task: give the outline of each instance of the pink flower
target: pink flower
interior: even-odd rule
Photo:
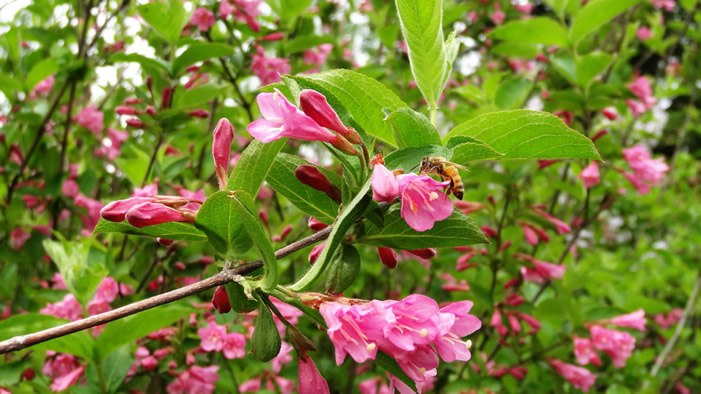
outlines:
[[[37,84],[30,93],[30,99],[34,99],[40,96],[44,96],[51,92],[53,88],[55,81],[54,75],[49,76]]]
[[[656,102],[658,100],[654,97],[651,85],[649,79],[644,76],[638,76],[635,80],[628,85],[628,87],[635,96],[641,101],[645,111],[651,109]],[[636,108],[637,111],[641,108]],[[640,106],[636,104],[638,107]]]
[[[386,202],[391,203],[399,194],[399,184],[396,176],[383,165],[381,164],[375,164],[371,177],[371,184],[373,192],[373,200],[380,202]]]
[[[329,394],[330,392],[328,384],[318,370],[312,359],[306,354],[302,353],[298,358],[299,393],[310,393]]]
[[[224,355],[228,359],[243,358],[245,355],[245,350],[246,342],[244,334],[232,332],[227,334],[222,337],[222,351]]]
[[[533,246],[538,245],[539,241],[538,238],[536,234],[527,223],[520,222],[518,223],[524,233],[524,235],[526,242]]]
[[[514,8],[519,12],[527,15],[531,13],[534,7],[534,5],[529,3],[524,3],[526,4],[514,4]]]
[[[236,7],[235,14],[236,20],[241,21],[245,21],[254,32],[260,32],[260,26],[254,17],[260,15],[259,6],[262,0],[234,0],[234,4]]]
[[[674,0],[650,0],[650,1],[656,10],[657,9],[665,8],[666,11],[672,11],[674,8],[676,4]]]
[[[491,20],[496,24],[498,25],[502,23],[505,19],[505,14],[504,12],[500,10],[496,10],[491,16]]]
[[[450,199],[442,191],[445,187],[449,185],[449,181],[443,182],[439,182],[426,175],[405,174],[398,177],[400,193],[402,199],[401,214],[409,226],[415,230],[421,232],[431,229],[436,221],[444,220],[451,215],[454,207]]]
[[[118,293],[119,289],[117,282],[111,277],[105,277],[98,286],[95,294],[93,300],[101,302],[110,303],[115,300]]]
[[[603,115],[607,118],[612,121],[616,120],[618,115],[617,114],[616,109],[613,107],[607,107],[609,108],[605,108],[600,111],[602,115]],[[591,140],[595,140],[594,136]]]
[[[611,324],[616,325],[620,327],[624,327],[631,328],[641,331],[645,331],[646,318],[644,317],[645,313],[642,308],[631,313],[622,315],[607,320],[604,322]]]
[[[630,99],[626,99],[626,103],[634,117],[637,117],[641,115],[647,111],[647,109],[645,105],[641,102],[637,100]]]
[[[592,161],[588,166],[583,169],[579,176],[582,180],[585,187],[586,188],[599,184],[600,180],[599,169],[598,165],[596,161]]]
[[[72,294],[68,294],[64,296],[63,300],[52,304],[50,303],[44,308],[40,310],[41,314],[49,315],[68,320],[74,321],[82,318],[82,308],[80,304]]]
[[[587,338],[574,338],[574,351],[577,361],[581,365],[585,365],[591,362],[594,366],[601,366],[601,361],[596,350],[594,348],[593,344],[591,340]]]
[[[266,85],[280,81],[279,74],[286,74],[291,71],[291,67],[289,64],[289,60],[275,57],[266,57],[262,47],[257,47],[257,53],[252,56],[251,68],[253,72],[261,81],[262,85]]]
[[[167,392],[171,394],[188,394],[192,393],[205,394],[210,394],[214,391],[216,382],[219,378],[218,372],[219,366],[214,365],[207,367],[202,367],[194,366],[187,370],[186,370],[176,378],[176,380],[167,386]]]
[[[96,105],[90,104],[82,109],[79,113],[74,120],[77,123],[81,126],[85,127],[98,136],[99,136],[103,128],[103,120],[104,116],[102,112],[99,111]]]
[[[86,196],[81,193],[77,193],[79,194],[74,198],[74,204],[78,207],[84,208],[87,214],[88,215],[80,215],[86,230],[92,231],[97,224],[100,218],[100,213],[103,206],[101,202]]]
[[[223,286],[218,286],[215,290],[212,300],[212,304],[217,311],[222,314],[227,313],[231,310],[231,307],[227,291]]]
[[[333,48],[333,44],[321,44],[318,48],[309,49],[304,52],[304,63],[309,65],[313,65],[317,66],[311,71],[317,72],[319,67],[323,66],[326,62],[329,55]]]
[[[85,366],[81,366],[64,375],[55,378],[50,387],[52,391],[56,392],[60,392],[65,390],[69,387],[78,382],[78,381],[84,374],[85,370]]]
[[[257,100],[261,113],[265,119],[257,119],[248,126],[248,132],[255,138],[267,143],[284,137],[288,137],[308,141],[320,141],[330,143],[335,143],[336,139],[336,135],[319,126],[313,119],[303,113],[285,98],[285,96],[276,89],[274,93],[262,93],[257,96]]]
[[[310,264],[314,264],[315,262],[318,258],[323,250],[326,241],[323,242],[314,246],[311,251],[308,257],[308,260]]]
[[[192,26],[193,25],[197,26],[200,31],[204,32],[208,31],[211,26],[215,24],[215,18],[213,13],[209,9],[202,7],[200,7],[195,10],[189,22]]]
[[[635,187],[639,194],[644,195],[650,192],[651,186],[640,179],[634,174],[622,171],[623,176]]]
[[[664,173],[670,169],[663,159],[651,159],[650,154],[643,145],[637,145],[631,148],[623,149],[623,155],[632,169],[636,178],[642,182],[648,183],[655,186],[659,184],[664,177]]]
[[[77,357],[69,354],[59,354],[54,357],[47,357],[42,370],[43,374],[48,376],[54,380],[60,377],[68,374],[79,367],[79,361]],[[47,352],[47,356],[49,356],[49,352]]]
[[[470,289],[469,285],[466,280],[463,279],[459,281],[450,274],[448,273],[442,273],[438,275],[445,282],[441,287],[444,291],[452,292],[457,291],[469,291]]]
[[[220,18],[224,20],[228,18],[228,16],[236,11],[236,8],[230,4],[228,0],[222,0],[219,6],[219,10]]]
[[[31,233],[25,230],[20,227],[15,227],[10,234],[10,240],[9,245],[12,249],[16,250],[20,250],[26,242],[31,237]]]
[[[619,368],[625,366],[627,358],[630,357],[635,346],[635,338],[626,332],[614,330],[610,330],[594,324],[590,329],[592,340],[596,349],[605,351],[612,359],[614,367]]]
[[[433,344],[441,358],[446,362],[452,362],[456,360],[465,361],[469,361],[471,357],[470,349],[471,345],[471,341],[463,341],[462,338],[473,333],[481,328],[481,322],[476,316],[468,314],[473,305],[472,301],[462,301],[452,303],[440,309],[439,313],[433,318],[441,320],[440,329],[438,337]],[[452,315],[452,317],[446,315]]]
[[[221,118],[217,124],[213,132],[212,155],[213,156],[220,190],[226,189],[226,182],[228,178],[228,174],[229,158],[231,150],[231,146],[234,136],[234,129],[230,122],[225,118]]]
[[[529,262],[533,265],[535,269],[524,267],[521,268],[521,272],[525,280],[533,281],[537,283],[541,283],[546,280],[551,280],[554,278],[561,278],[564,274],[567,266],[554,264],[538,260],[530,256],[520,253],[518,253],[513,256],[520,260]]]
[[[154,182],[154,183],[143,186],[145,187],[140,188],[136,187],[132,193],[131,197],[149,197],[154,196],[158,194],[158,184]],[[123,200],[121,201],[125,201],[127,200]]]
[[[571,229],[569,225],[544,211],[539,209],[534,209],[535,213],[543,217],[549,221],[555,226],[558,233],[563,234],[567,234],[571,232]]]
[[[589,370],[571,364],[567,364],[555,359],[550,359],[549,362],[556,372],[562,376],[571,383],[574,387],[586,392],[590,390],[588,389],[595,383],[596,375],[592,374]]]
[[[647,27],[646,26],[642,26],[637,29],[636,34],[637,38],[641,40],[646,40],[651,39],[653,35],[651,30]]]
[[[159,203],[145,202],[130,208],[126,213],[125,217],[128,223],[135,227],[140,228],[170,222],[194,222],[194,218],[193,216]]]
[[[275,374],[279,374],[283,367],[287,364],[292,361],[292,356],[290,353],[293,348],[288,342],[282,341],[280,351],[276,357],[271,360],[272,369]]]
[[[226,330],[224,326],[217,325],[214,321],[210,321],[207,327],[200,328],[197,333],[201,340],[201,348],[207,352],[216,351],[221,351],[224,345],[223,338],[227,335]]]

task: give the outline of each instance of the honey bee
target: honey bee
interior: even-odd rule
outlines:
[[[438,176],[445,180],[450,180],[450,185],[446,191],[448,195],[452,192],[456,198],[462,200],[464,193],[464,185],[457,169],[467,170],[467,168],[451,162],[447,161],[442,157],[424,157],[421,162],[420,167],[420,171],[429,174],[433,174]]]

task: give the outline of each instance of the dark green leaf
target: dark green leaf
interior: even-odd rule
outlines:
[[[237,256],[249,250],[252,246],[252,242],[251,238],[243,224],[238,210],[236,206],[237,204],[232,198],[229,191],[219,191],[208,198],[199,210],[195,222],[196,227],[205,233],[211,245],[227,259],[233,259]]]
[[[360,270],[360,266],[361,262],[360,255],[355,247],[344,243],[337,251],[327,270],[326,279],[326,291],[330,294],[340,294],[353,284]]]
[[[287,140],[287,137],[267,144],[254,139],[243,152],[236,166],[227,183],[227,190],[242,190],[252,196],[256,196],[261,186],[271,170],[273,162]]]
[[[178,75],[189,66],[197,62],[217,57],[223,57],[232,55],[236,52],[231,46],[220,43],[197,43],[189,46],[181,55],[177,57],[173,63],[173,74]]]
[[[196,228],[193,224],[181,222],[170,222],[152,226],[148,226],[140,229],[130,225],[125,221],[120,223],[108,221],[101,218],[93,232],[94,234],[103,233],[114,233],[112,232],[134,235],[154,237],[159,237],[172,240],[193,241],[206,241],[207,237],[204,233]]]
[[[552,45],[563,47],[567,47],[568,43],[567,38],[567,31],[554,19],[547,17],[536,17],[534,18],[514,20],[497,27],[490,35],[494,38],[509,41],[535,44]]]
[[[436,129],[424,115],[409,108],[401,108],[391,113],[387,118],[393,129],[394,135],[398,148],[401,149],[412,147],[422,147],[428,145],[441,145],[440,137]]]
[[[247,313],[255,310],[258,304],[257,301],[249,299],[246,295],[243,286],[235,282],[231,282],[226,285],[226,288],[231,307],[235,311],[239,313]]]
[[[422,158],[435,156],[444,158],[448,161],[451,157],[451,150],[445,147],[436,145],[424,146],[426,147],[401,149],[391,153],[385,157],[385,164],[388,169],[392,170],[401,169],[405,171],[405,172],[416,171],[421,162]]]
[[[255,328],[251,338],[251,351],[257,360],[264,362],[269,361],[274,358],[279,354],[281,347],[281,339],[271,312],[263,301],[259,301],[258,316],[255,323]]]

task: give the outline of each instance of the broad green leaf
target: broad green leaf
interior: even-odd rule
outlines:
[[[314,89],[325,95],[329,103],[338,113],[344,123],[390,144],[397,146],[392,131],[391,125],[384,121],[385,115],[382,109],[393,111],[402,107],[408,107],[392,91],[376,80],[359,73],[348,70],[335,70],[316,74],[294,77],[289,77],[296,81],[302,89]]]
[[[424,157],[442,157],[448,160],[451,158],[451,150],[445,147],[436,145],[423,146],[425,147],[400,149],[391,153],[385,157],[385,164],[388,169],[393,170],[400,169],[406,172],[415,172]]]
[[[271,312],[263,301],[259,301],[258,316],[256,319],[254,331],[251,338],[251,351],[257,360],[263,362],[267,362],[274,358],[279,354],[281,347],[281,339]]]
[[[292,204],[305,213],[325,223],[329,224],[333,222],[336,218],[338,210],[338,204],[331,199],[326,193],[319,191],[301,183],[295,175],[295,170],[301,165],[312,165],[309,162],[296,156],[284,153],[280,153],[275,160],[266,180],[273,189],[288,199]],[[334,174],[329,171],[319,167],[318,169],[327,176],[332,183],[337,185],[341,183],[340,179]]]
[[[529,94],[531,89],[533,88],[533,83],[524,77],[518,77],[518,78],[506,81],[497,88],[494,101],[497,106],[502,109],[516,109],[522,106]]]
[[[116,393],[129,371],[130,367],[133,363],[134,359],[131,346],[127,344],[114,351],[103,360],[101,365],[105,382],[106,389],[108,393]],[[99,377],[97,370],[98,366],[94,363],[90,363],[86,370],[86,378],[90,386],[100,388]]]
[[[17,384],[22,378],[22,374],[26,369],[31,367],[32,362],[31,358],[27,358],[21,359],[9,360],[0,365],[0,386],[8,387]]]
[[[274,289],[277,284],[278,278],[277,271],[277,262],[274,250],[264,226],[257,212],[255,203],[249,194],[242,191],[234,191],[231,197],[234,202],[240,218],[246,231],[252,240],[255,247],[264,262],[264,267],[265,273],[262,282],[262,288],[267,291]]]
[[[553,67],[566,79],[573,84],[577,84],[576,62],[574,58],[571,53],[563,51],[558,51],[558,52],[550,56],[550,60]]]
[[[615,17],[625,11],[628,10],[642,0],[592,0],[587,3],[577,14],[572,24],[570,31],[570,39],[572,43],[576,45],[584,36],[594,31],[601,26],[610,21]]]
[[[594,78],[606,70],[613,60],[613,56],[603,52],[595,52],[579,57],[576,62],[576,74],[578,85],[585,88]]]
[[[5,95],[8,100],[10,100],[14,97],[16,93],[22,90],[22,84],[15,79],[10,77],[5,74],[0,73],[0,91]]]
[[[69,322],[68,320],[56,318],[52,316],[35,313],[30,313],[26,314],[18,314],[0,321],[0,342],[17,336],[30,334],[61,325]],[[86,331],[81,331],[45,342],[35,345],[31,348],[38,350],[51,350],[62,353],[69,353],[89,360],[93,358],[94,341],[91,334]]]
[[[223,57],[233,55],[235,52],[234,48],[228,45],[220,43],[197,43],[191,45],[179,56],[173,61],[173,74],[178,75],[189,66],[197,62],[217,57]]]
[[[86,305],[89,300],[93,295],[100,282],[105,276],[108,273],[103,265],[89,263],[88,256],[90,246],[88,242],[53,241],[46,238],[43,242],[44,248],[53,261],[57,266],[64,279],[67,288],[76,298],[82,305]]]
[[[134,62],[140,64],[146,68],[150,68],[163,71],[167,73],[171,73],[171,65],[168,63],[157,57],[152,58],[141,55],[136,53],[126,54],[123,52],[118,52],[111,57],[111,60],[115,62]]]
[[[406,221],[401,217],[400,204],[395,204],[385,213],[385,225],[381,230],[370,223],[366,223],[366,232],[356,241],[360,243],[383,247],[390,247],[399,249],[410,250],[423,248],[450,247],[462,246],[480,243],[489,243],[480,229],[472,219],[457,210],[447,219],[435,222],[433,229],[422,232],[415,231],[407,225]]]
[[[31,70],[27,76],[25,82],[25,86],[27,91],[31,91],[37,84],[46,78],[58,71],[59,66],[55,58],[49,57],[37,63]]]
[[[226,285],[226,288],[231,307],[236,312],[241,313],[245,313],[250,312],[256,309],[258,302],[254,300],[249,299],[245,293],[244,289],[242,285],[236,282],[231,282]]]
[[[311,4],[313,0],[268,0],[266,2],[271,8],[286,24],[291,25],[294,21],[294,19],[300,16]]]
[[[368,195],[371,183],[369,179],[348,205],[347,205],[334,223],[333,228],[322,251],[314,264],[308,272],[299,280],[294,284],[290,286],[290,290],[298,292],[306,290],[310,288],[325,270],[340,244],[347,231],[352,227],[356,220],[360,218],[370,204],[371,199]]]
[[[552,8],[556,15],[562,16],[566,6],[568,0],[544,0],[545,3]]]
[[[195,226],[205,233],[211,245],[221,254],[227,259],[232,259],[250,249],[252,245],[252,241],[248,232],[244,226],[236,205],[238,204],[232,199],[229,191],[219,191],[210,196],[204,203],[199,210],[195,222]]]
[[[405,384],[412,390],[416,393],[415,383],[401,368],[395,359],[382,351],[378,351],[374,362],[391,374],[399,379]]]
[[[441,145],[440,137],[436,129],[424,115],[409,108],[400,108],[389,115],[387,119],[392,126],[394,132],[394,136],[399,149],[414,147],[422,147],[428,145]]]
[[[483,104],[486,98],[482,90],[476,86],[472,85],[462,85],[458,87],[451,90],[451,92],[454,92],[462,96],[467,99],[472,101],[478,104]]]
[[[403,35],[407,45],[412,73],[417,84],[427,102],[432,109],[436,108],[439,97],[444,87],[443,83],[446,70],[446,58],[442,27],[442,0],[395,0]]]
[[[305,35],[296,37],[288,41],[286,47],[286,53],[290,54],[303,51],[312,48],[314,48],[322,44],[336,44],[336,41],[334,37],[327,35],[318,36],[316,35]]]
[[[188,316],[196,310],[184,302],[179,302],[160,306],[108,323],[104,330],[96,340],[96,351],[98,359],[103,360],[115,350],[160,329],[168,326]]]
[[[199,108],[208,103],[213,99],[222,95],[226,90],[225,88],[211,84],[204,84],[187,90],[181,89],[176,89],[174,98],[173,99],[173,108],[191,108],[195,107]]]
[[[126,221],[118,223],[105,220],[101,218],[93,232],[94,234],[105,233],[113,233],[113,232],[133,235],[155,237],[160,237],[165,239],[185,241],[207,241],[206,235],[192,224],[181,222],[170,222],[157,225],[144,227],[140,229],[129,225]]]
[[[490,113],[479,116],[455,127],[443,140],[448,141],[452,138],[460,136],[472,137],[490,146],[496,151],[504,154],[503,159],[547,159],[576,158],[600,160],[600,155],[590,139],[565,125],[561,119],[548,113],[528,110],[517,110]]]
[[[459,164],[465,164],[472,161],[482,160],[497,159],[501,158],[503,155],[495,150],[490,146],[482,142],[470,137],[463,136],[452,138],[449,142],[448,147],[452,149],[452,155],[450,161]]]
[[[490,53],[497,55],[502,55],[511,57],[515,57],[534,58],[538,53],[538,45],[534,44],[512,41],[506,41],[495,45],[491,48]]]
[[[338,249],[326,273],[326,279],[325,286],[328,294],[340,294],[353,284],[360,271],[361,258],[357,250],[354,246],[347,244],[343,244]]]
[[[186,11],[182,2],[178,0],[168,0],[164,1],[148,3],[137,6],[137,12],[149,25],[172,45],[176,44],[185,25],[189,21],[189,16]]]
[[[494,29],[490,34],[492,38],[500,39],[506,41],[548,45],[554,45],[562,47],[567,47],[567,31],[554,19],[547,17],[536,17],[536,18],[513,20]]]
[[[263,143],[258,140],[253,140],[243,152],[236,166],[227,183],[227,190],[242,190],[252,196],[256,196],[263,182],[268,176],[273,164],[273,162],[287,140],[287,137],[279,140],[268,143]]]

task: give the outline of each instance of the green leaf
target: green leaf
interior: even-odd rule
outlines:
[[[291,25],[295,18],[299,17],[311,4],[313,0],[268,0],[266,2],[271,8],[287,25]]]
[[[30,334],[61,325],[69,322],[68,320],[56,318],[52,316],[35,313],[13,315],[0,321],[0,342],[17,336]],[[86,331],[81,331],[69,335],[53,339],[33,346],[32,348],[38,350],[51,350],[62,353],[69,353],[89,360],[93,358],[94,341],[91,335]]]
[[[550,60],[553,67],[566,79],[573,84],[577,84],[576,62],[574,58],[571,53],[563,51],[558,51],[558,52],[550,56]]]
[[[568,47],[567,36],[567,31],[554,19],[547,17],[536,17],[536,18],[513,20],[494,29],[490,35],[493,38],[509,41],[535,44],[552,45],[563,47]]]
[[[392,126],[394,132],[394,136],[399,149],[414,147],[422,147],[428,145],[441,145],[440,137],[436,129],[424,115],[409,108],[400,108],[392,113],[386,118]]]
[[[482,160],[499,159],[504,155],[495,150],[490,146],[471,137],[463,136],[452,138],[449,142],[448,146],[452,149],[451,161],[458,164],[465,164],[472,161]]]
[[[65,241],[61,242],[47,239],[43,241],[44,249],[57,266],[64,279],[67,288],[76,298],[84,306],[93,295],[100,282],[105,276],[107,272],[104,266],[96,264],[89,264],[88,259],[88,254],[90,246],[88,242],[71,242]]]
[[[387,354],[380,350],[376,353],[375,363],[399,379],[411,389],[417,393],[415,383],[401,368],[395,359]]]
[[[93,232],[94,234],[103,233],[113,233],[113,232],[133,235],[155,237],[160,237],[165,239],[187,241],[207,241],[206,235],[192,224],[183,222],[170,222],[157,225],[144,227],[140,229],[129,225],[126,221],[117,223],[105,220],[101,218],[98,223]]]
[[[534,44],[518,42],[513,42],[510,41],[506,42],[502,42],[493,46],[490,51],[493,55],[502,55],[504,56],[515,57],[534,58],[538,53],[538,45]]]
[[[355,247],[344,243],[337,251],[332,262],[327,270],[325,287],[328,294],[340,294],[353,284],[360,271],[360,266],[361,262],[360,255]]]
[[[427,102],[432,109],[436,108],[439,97],[444,87],[443,81],[446,70],[446,58],[442,27],[442,0],[395,0],[403,35],[407,44],[412,73],[417,84]]]
[[[252,196],[256,196],[263,182],[269,174],[273,165],[273,162],[287,140],[287,137],[279,140],[268,143],[263,143],[258,140],[253,140],[243,152],[236,166],[227,183],[227,190],[242,190]]]
[[[126,54],[123,52],[118,52],[112,56],[111,60],[115,62],[134,62],[140,64],[146,68],[150,68],[163,71],[170,74],[171,68],[170,64],[157,57],[152,58],[141,55],[136,53]]]
[[[346,125],[351,126],[358,130],[378,138],[396,147],[390,123],[384,121],[385,117],[383,109],[393,111],[399,108],[407,106],[399,97],[384,85],[374,79],[351,70],[334,70],[315,74],[300,76],[289,76],[296,81],[302,89],[314,89],[325,95],[329,103],[337,112]]]
[[[173,61],[173,73],[177,76],[186,68],[194,63],[216,57],[223,57],[233,55],[235,52],[234,48],[228,45],[220,43],[196,43],[191,45],[179,56]]]
[[[335,220],[338,212],[338,204],[331,199],[326,193],[319,191],[301,183],[297,178],[294,171],[301,165],[312,165],[309,162],[296,156],[284,153],[280,153],[275,159],[271,170],[267,177],[267,181],[274,190],[284,196],[294,205],[306,214],[310,215],[323,222],[329,224]],[[317,167],[332,183],[337,185],[341,183],[338,176],[323,168]]]
[[[0,91],[5,95],[8,100],[12,100],[17,92],[22,91],[22,84],[14,78],[9,77],[5,74],[0,73]]]
[[[249,299],[246,295],[244,289],[242,285],[236,282],[231,282],[226,285],[226,288],[231,307],[235,311],[239,313],[247,313],[252,311],[256,309],[258,302],[254,300]]]
[[[96,340],[96,350],[98,359],[103,360],[115,350],[125,345],[133,342],[151,333],[168,326],[188,316],[196,310],[184,302],[179,302],[161,306],[141,312],[107,324],[107,326]]]
[[[31,91],[37,84],[46,78],[58,71],[59,67],[58,63],[55,58],[49,57],[37,63],[31,70],[28,74],[25,82],[25,86],[27,91]]]
[[[423,146],[425,147],[400,149],[391,153],[385,157],[385,164],[388,169],[393,170],[400,169],[406,172],[415,171],[423,158],[435,156],[444,158],[447,160],[451,158],[451,149],[437,145]]]
[[[625,11],[631,8],[641,0],[618,0],[614,1],[606,0],[592,0],[587,3],[577,14],[572,24],[570,31],[570,39],[572,43],[576,44],[586,35],[596,30],[601,26],[610,21],[615,17]]]
[[[254,246],[263,260],[265,273],[262,282],[262,288],[267,291],[274,289],[278,282],[277,263],[274,250],[264,226],[257,212],[255,203],[249,194],[243,191],[234,191],[231,197],[235,204],[239,217],[252,241]]]
[[[259,301],[258,316],[255,323],[255,328],[251,338],[251,351],[254,355],[256,359],[262,362],[267,362],[274,358],[279,354],[281,347],[281,339],[271,312],[263,301]]]
[[[578,58],[576,62],[576,77],[579,86],[584,87],[588,86],[591,81],[597,76],[606,70],[613,60],[613,56],[603,52],[593,52]]]
[[[447,141],[458,136],[465,136],[472,137],[490,146],[498,152],[504,154],[501,159],[547,159],[576,158],[600,160],[600,156],[594,145],[590,139],[565,125],[561,119],[548,113],[528,110],[517,110],[488,113],[477,117],[455,127],[443,140]]]
[[[115,393],[119,388],[126,377],[130,368],[133,363],[134,359],[131,349],[131,345],[127,344],[119,348],[104,359],[101,364],[106,388],[108,393]],[[86,370],[86,378],[90,386],[100,388],[99,377],[97,370],[98,366],[94,363],[90,363]]]
[[[252,245],[252,240],[242,221],[240,214],[237,208],[237,204],[232,198],[229,191],[218,191],[207,199],[198,211],[195,223],[196,227],[205,233],[211,245],[221,254],[227,259],[233,259],[238,255],[244,253],[250,249]]]
[[[226,90],[225,88],[211,84],[204,84],[187,90],[177,89],[173,101],[173,108],[191,108],[195,107],[199,108],[203,105],[208,103],[213,99],[222,95]]]
[[[178,0],[170,0],[166,1],[148,3],[137,6],[137,12],[149,25],[172,45],[176,44],[179,40],[182,31],[189,18],[182,2]]]
[[[306,290],[312,286],[318,278],[326,269],[337,248],[339,247],[343,238],[356,220],[360,218],[370,204],[371,199],[368,195],[371,184],[369,178],[361,189],[338,217],[334,223],[333,228],[322,251],[314,264],[308,272],[294,284],[290,286],[290,290],[298,292]]]
[[[529,94],[533,86],[533,82],[524,77],[518,77],[518,78],[510,80],[500,85],[497,89],[495,96],[495,104],[502,109],[516,109],[522,106]]]
[[[290,54],[303,51],[312,48],[314,48],[322,44],[336,44],[336,41],[334,37],[327,35],[318,36],[316,35],[305,35],[296,37],[288,41],[286,47],[286,53]]]
[[[380,229],[370,223],[366,223],[366,232],[356,241],[364,244],[408,250],[426,248],[463,246],[480,243],[489,243],[480,229],[471,218],[458,211],[454,211],[452,215],[446,219],[435,223],[432,229],[422,232],[416,231],[409,227],[406,222],[401,216],[401,209],[399,204],[395,204],[385,213],[385,226]]]

